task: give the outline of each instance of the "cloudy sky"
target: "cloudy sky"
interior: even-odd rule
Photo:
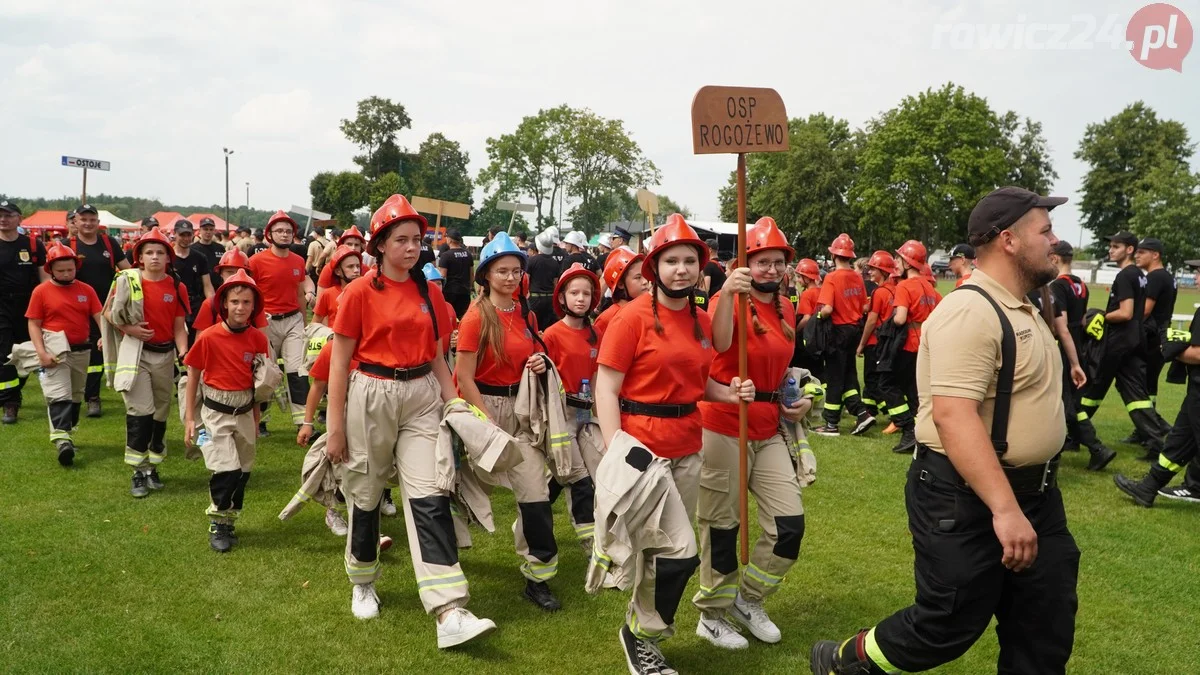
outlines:
[[[988,99],[995,110],[1014,110],[1043,122],[1060,178],[1055,192],[1075,198],[1085,168],[1071,157],[1087,124],[1115,114],[1131,101],[1142,99],[1164,116],[1191,123],[1193,139],[1200,136],[1200,56],[1183,61],[1183,72],[1147,69],[1124,49],[1110,46],[1144,2],[964,2],[916,0],[825,3],[743,0],[739,2],[642,0],[636,2],[484,1],[395,2],[296,0],[185,3],[156,0],[0,0],[0,116],[7,131],[0,159],[0,192],[24,196],[78,194],[80,172],[59,165],[62,154],[112,161],[112,173],[89,172],[89,191],[156,197],[171,204],[208,204],[224,200],[223,145],[234,149],[230,177],[233,204],[243,203],[248,181],[252,206],[269,209],[307,203],[307,182],[317,171],[351,169],[354,149],[337,130],[339,119],[353,115],[356,101],[374,94],[404,103],[415,123],[399,140],[414,149],[426,135],[437,130],[465,145],[475,174],[485,163],[485,139],[512,130],[523,116],[563,102],[622,120],[664,176],[656,190],[692,208],[698,219],[717,219],[717,192],[735,163],[732,156],[691,154],[689,107],[695,90],[705,84],[768,86],[779,90],[792,117],[823,111],[860,125],[908,95],[951,80]],[[1034,23],[1061,24],[1061,45],[1044,36],[1030,42],[1043,49],[1014,48],[1015,34],[1005,39],[1006,24],[1028,28]],[[1055,213],[1059,231],[1077,242],[1077,212],[1068,205]],[[1178,7],[1200,22],[1200,1],[1174,0]]]

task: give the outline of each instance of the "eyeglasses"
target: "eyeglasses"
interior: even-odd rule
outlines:
[[[519,279],[524,275],[524,270],[519,268],[511,270],[493,270],[493,273],[498,277],[510,279]]]
[[[756,262],[754,266],[757,270],[765,272],[772,269],[783,270],[787,268],[787,261],[767,261],[761,260]]]

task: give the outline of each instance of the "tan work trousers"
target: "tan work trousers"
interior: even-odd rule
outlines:
[[[513,491],[518,505],[518,514],[513,529],[516,554],[524,559],[519,570],[525,578],[537,582],[546,582],[557,574],[558,551],[553,529],[551,506],[549,499],[549,473],[544,453],[526,443],[517,441],[522,461],[504,474]],[[483,395],[483,401],[493,417],[493,421],[505,432],[516,437],[518,425],[514,409],[515,397]]]
[[[749,563],[739,576],[738,556],[739,536],[739,439],[707,430],[703,431],[703,443],[697,523],[701,550],[700,587],[692,602],[709,617],[718,617],[732,604],[739,593],[748,600],[759,602],[777,590],[797,558],[804,529],[804,515],[796,469],[786,443],[778,433],[766,440],[748,442],[748,488],[757,503],[760,534],[752,550]]]
[[[134,381],[129,391],[122,393],[127,415],[136,416],[152,415],[155,420],[161,422],[167,419],[174,392],[174,364],[177,352],[157,353],[143,348]]]
[[[448,492],[437,488],[435,451],[443,410],[439,384],[433,373],[410,381],[383,380],[354,370],[350,376],[346,405],[346,438],[348,458],[342,469],[342,489],[347,501],[349,532],[346,539],[345,567],[352,584],[373,583],[381,574],[378,556],[380,501],[394,468],[398,468],[405,524],[419,595],[426,612],[435,616],[448,609],[465,606],[469,598],[468,583],[458,562]]]
[[[667,638],[674,634],[674,616],[688,580],[694,570],[697,544],[692,524],[696,508],[701,468],[701,456],[697,453],[671,461],[673,484],[664,502],[658,528],[642,527],[630,533],[632,549],[638,551],[634,566],[633,594],[627,610],[626,621],[632,633],[642,639]],[[670,588],[659,588],[661,581]]]
[[[72,405],[78,406],[83,400],[90,357],[90,351],[72,351],[61,354],[59,363],[49,368],[42,369],[39,374],[40,385],[48,408],[49,426],[49,440],[53,444],[63,440],[71,441],[76,412]]]
[[[270,347],[276,358],[282,360],[284,373],[304,376],[308,376],[304,365],[307,342],[304,331],[304,311],[301,312],[285,319],[269,319],[266,331]],[[303,420],[305,400],[294,400],[298,396],[291,396],[289,408],[293,424],[300,424]],[[281,386],[287,387],[287,376]]]
[[[255,463],[257,430],[252,410],[239,415],[217,411],[201,403],[200,418],[209,434],[208,441],[200,449],[207,469],[215,474],[227,474],[231,472],[250,473]],[[253,396],[251,391],[229,391],[214,389],[200,384],[197,399],[208,398],[218,403],[237,408],[250,404]],[[205,514],[219,522],[231,522],[240,515],[241,498],[238,494],[226,509],[220,506],[212,498]],[[210,487],[210,498],[214,496]],[[244,482],[241,487],[244,491]]]

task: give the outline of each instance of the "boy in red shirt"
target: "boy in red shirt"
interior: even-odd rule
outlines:
[[[188,373],[186,396],[185,442],[190,446],[196,435],[194,412],[198,400],[202,400],[201,418],[210,438],[200,447],[207,469],[212,472],[209,482],[210,504],[205,513],[209,518],[210,547],[216,552],[226,553],[238,542],[233,525],[242,510],[245,489],[255,460],[256,426],[254,420],[254,363],[258,355],[268,356],[267,336],[251,325],[262,311],[262,298],[255,283],[242,269],[221,285],[215,297],[223,321],[201,333],[184,360]],[[202,395],[197,395],[202,381]]]
[[[798,262],[795,276],[800,292],[795,314],[797,318],[795,346],[791,366],[808,369],[817,379],[824,380],[825,362],[816,358],[806,349],[802,337],[806,324],[816,316],[821,288],[820,268],[814,260],[806,258]]]
[[[843,407],[857,419],[851,435],[861,435],[875,424],[875,419],[862,402],[859,394],[855,350],[860,335],[859,324],[867,304],[864,284],[861,276],[853,268],[854,252],[852,239],[842,232],[829,247],[836,268],[825,277],[818,300],[820,319],[833,321],[832,344],[826,349],[825,380],[827,391],[823,415],[825,424],[813,430],[816,434],[837,437],[840,433],[838,426]]]
[[[95,291],[75,278],[80,259],[67,247],[55,244],[47,252],[47,261],[44,268],[51,278],[35,287],[25,314],[30,339],[36,350],[42,367],[39,377],[43,395],[47,403],[50,426],[50,442],[56,446],[60,466],[72,466],[76,450],[71,435],[79,420],[92,345],[89,341],[89,320],[100,321],[102,309]],[[58,357],[47,351],[43,333],[61,332],[65,333],[70,351]]]
[[[921,242],[909,240],[897,252],[903,277],[896,287],[892,320],[895,325],[909,327],[903,347],[896,357],[890,372],[884,373],[880,383],[890,410],[900,411],[891,418],[903,434],[892,451],[898,453],[912,452],[916,444],[914,418],[920,406],[916,382],[916,363],[920,340],[920,328],[937,304],[940,297],[923,274],[926,267],[926,248]]]
[[[895,290],[895,282],[891,276],[895,271],[895,262],[890,253],[881,250],[873,253],[866,263],[866,272],[869,279],[877,286],[871,296],[862,334],[856,352],[858,356],[863,358],[864,386],[864,395],[876,401],[882,411],[886,405],[880,384],[880,374],[877,369],[876,346],[878,342],[876,330],[882,320],[890,316]],[[889,426],[894,432],[895,426]],[[889,415],[896,414],[889,410]]]

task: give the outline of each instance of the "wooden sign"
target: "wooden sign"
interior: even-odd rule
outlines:
[[[637,191],[636,197],[639,208],[647,215],[647,222],[651,234],[653,234],[656,224],[655,216],[659,213],[657,195],[644,188]]]
[[[705,86],[698,91],[693,100],[691,112],[694,154],[736,153],[786,151],[789,147],[788,119],[783,101],[775,90],[767,88]]]
[[[470,206],[466,204],[440,200],[419,196],[414,196],[411,201],[413,208],[419,212],[437,215],[434,230],[434,246],[441,244],[445,233],[441,224],[442,216],[466,220],[470,219]]]

